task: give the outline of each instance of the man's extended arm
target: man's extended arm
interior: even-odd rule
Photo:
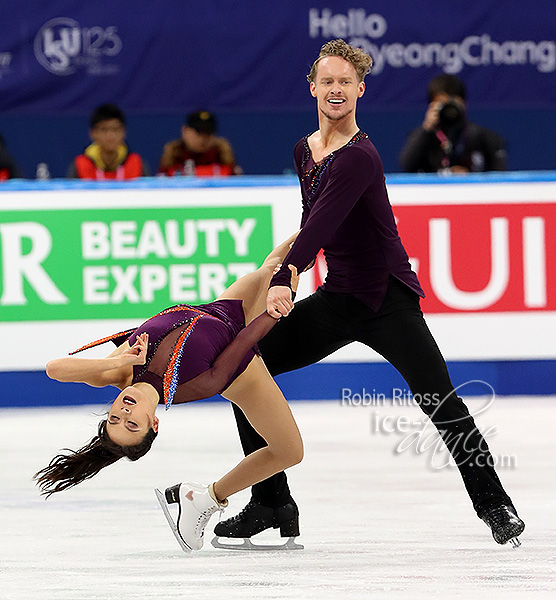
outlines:
[[[313,207],[303,228],[285,259],[281,268],[273,277],[269,287],[280,286],[290,287],[290,272],[287,265],[294,265],[299,273],[303,272],[315,257],[320,249],[330,241],[372,180],[374,174],[373,163],[369,156],[363,149],[351,148],[349,152],[345,152],[338,156],[330,165],[330,177],[321,195]]]

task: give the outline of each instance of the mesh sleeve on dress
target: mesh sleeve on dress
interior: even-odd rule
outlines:
[[[247,352],[261,339],[267,334],[277,321],[265,311],[244,328],[228,346],[221,353],[210,368],[192,379],[177,386],[173,393],[166,384],[167,377],[165,373],[164,398],[167,410],[174,400],[178,403],[183,403],[210,397],[223,391],[229,384]]]

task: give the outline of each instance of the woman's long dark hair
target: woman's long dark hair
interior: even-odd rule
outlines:
[[[48,497],[54,493],[66,490],[94,476],[103,468],[126,456],[130,461],[136,461],[149,451],[157,434],[151,427],[140,443],[132,446],[121,446],[112,441],[108,435],[106,429],[107,419],[99,423],[97,435],[90,440],[90,442],[77,451],[66,449],[70,454],[58,454],[51,461],[48,466],[37,472],[33,477],[41,489],[41,494]]]

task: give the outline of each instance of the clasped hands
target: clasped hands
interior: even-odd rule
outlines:
[[[296,292],[298,287],[299,277],[296,266],[290,264],[288,267],[292,273],[291,278],[291,289],[287,286],[274,286],[269,289],[267,296],[267,311],[269,315],[276,319],[287,316],[290,313],[294,306],[292,298],[292,291]],[[278,265],[275,270],[276,273],[282,265]]]

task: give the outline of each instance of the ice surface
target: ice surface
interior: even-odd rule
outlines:
[[[197,403],[160,412],[161,432],[148,456],[135,463],[121,460],[92,480],[44,502],[30,478],[62,447],[76,448],[93,435],[102,407],[84,407],[0,410],[0,598],[13,600],[178,599],[325,599],[378,598],[395,599],[452,598],[556,598],[556,506],[555,449],[556,398],[497,398],[493,406],[476,417],[477,424],[485,431],[493,454],[503,463],[498,472],[527,525],[520,550],[495,544],[487,528],[474,514],[455,467],[436,468],[447,458],[443,451],[416,453],[414,445],[400,453],[394,450],[402,442],[408,443],[422,427],[420,410],[413,406],[345,406],[332,402],[300,402],[291,404],[305,441],[306,458],[289,473],[290,486],[301,510],[302,550],[286,553],[215,550],[209,543],[214,522],[210,522],[205,547],[200,552],[184,555],[167,525],[153,493],[154,486],[165,487],[182,480],[213,481],[242,457],[230,405]],[[234,514],[249,500],[247,491],[233,497],[223,518]],[[485,403],[476,398],[467,402],[475,415]],[[276,530],[260,535],[265,542],[279,540]],[[394,420],[407,415],[413,426]],[[423,434],[419,439],[423,446],[429,438]]]

